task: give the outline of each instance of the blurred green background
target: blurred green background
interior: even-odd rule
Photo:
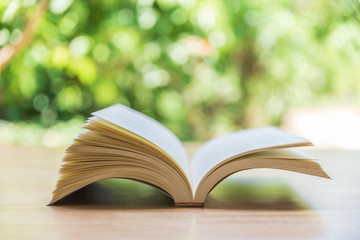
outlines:
[[[91,0],[2,0],[0,4],[0,59],[1,63],[0,94],[0,142],[15,144],[44,144],[48,146],[61,146],[69,143],[91,112],[119,102],[127,105],[156,119],[172,130],[182,140],[204,140],[223,133],[244,128],[281,124],[282,117],[290,108],[340,103],[360,106],[360,26],[359,1],[311,0],[196,0],[105,0],[101,1]],[[35,22],[31,29],[26,27]]]

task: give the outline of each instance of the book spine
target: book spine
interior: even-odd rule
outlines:
[[[175,207],[202,207],[204,206],[204,202],[175,202]]]

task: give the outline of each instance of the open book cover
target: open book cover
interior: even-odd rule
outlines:
[[[329,178],[315,158],[292,148],[313,145],[309,140],[289,133],[274,127],[269,127],[239,131],[215,138],[206,143],[189,159],[181,142],[169,129],[153,119],[143,114],[125,106],[118,104],[93,113],[91,117],[83,127],[84,129],[67,149],[60,168],[59,178],[50,200],[49,205],[53,204],[75,191],[89,184],[103,179],[114,178],[130,179],[146,183],[158,188],[173,198],[176,206],[203,206],[206,198],[209,193],[217,184],[228,176],[239,171],[256,168],[269,168],[287,170],[327,178]]]

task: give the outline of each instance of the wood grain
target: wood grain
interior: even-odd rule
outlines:
[[[175,208],[171,199],[157,190],[146,185],[126,180],[105,180],[88,186],[64,199],[59,205],[50,207],[46,206],[56,181],[58,168],[64,149],[57,149],[10,147],[0,147],[0,239],[170,239],[223,239],[244,238],[261,239],[265,238],[286,239],[360,239],[360,152],[336,151],[311,151],[319,160],[333,180],[328,180],[284,171],[263,169],[246,171],[234,175],[218,185],[212,192],[206,201],[205,208]],[[189,144],[186,149],[192,151],[197,147]]]

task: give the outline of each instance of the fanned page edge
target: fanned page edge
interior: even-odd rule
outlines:
[[[293,134],[276,127],[270,126],[271,127],[256,128],[237,131],[221,136],[214,138],[207,142],[198,149],[191,160],[191,166],[192,178],[191,180],[194,198],[198,187],[203,178],[207,176],[212,170],[233,159],[239,157],[252,153],[273,149],[308,146],[313,146],[313,143],[307,139]],[[207,159],[206,163],[203,159]]]
[[[185,150],[179,139],[168,129],[160,123],[149,117],[141,113],[122,105],[118,104],[92,113],[93,117],[88,119],[96,118],[103,121],[103,124],[106,123],[113,125],[113,127],[123,133],[125,133],[133,138],[141,139],[142,142],[148,143],[168,156],[169,161],[171,161],[174,168],[178,169],[178,173],[184,180],[185,185],[188,189],[192,199],[193,199],[190,180],[191,176],[189,172],[189,167]],[[181,166],[179,161],[176,160],[176,155],[174,158],[174,152],[168,151],[157,141],[153,141],[150,135],[144,136],[141,131],[137,131],[136,126],[141,126],[137,128],[139,129],[145,130],[149,129],[156,133],[153,136],[160,135],[165,132],[165,135],[163,143],[177,145],[180,152],[180,157],[183,157],[183,161],[187,164],[184,169],[184,165]],[[48,206],[74,191],[71,191],[62,196],[55,198],[54,192],[58,189],[59,177],[54,191],[51,196]],[[186,202],[193,201],[189,198],[185,197],[175,197],[175,195],[171,195],[176,203],[176,201]],[[68,148],[69,149],[73,148],[74,141]],[[110,177],[103,177],[99,180],[108,178]],[[111,177],[119,177],[118,175],[110,176]],[[66,150],[64,157],[68,155]],[[84,127],[89,124],[89,122],[82,127]],[[132,179],[129,175],[127,178]],[[80,132],[78,136],[76,139],[80,136]]]
[[[194,201],[197,202],[205,201],[208,195],[214,187],[233,174],[247,170],[263,169],[264,168],[274,170],[290,171],[290,172],[325,178],[331,179],[329,175],[327,174],[318,161],[309,155],[303,158],[302,152],[299,151],[298,158],[280,157],[273,158],[269,156],[265,156],[255,157],[246,155],[226,162],[215,169],[214,169],[204,177],[198,187],[194,197]],[[282,149],[286,151],[290,151],[294,149]],[[273,150],[263,151],[266,152],[270,152]]]
[[[173,167],[177,171],[175,176],[170,179],[173,179],[178,176],[182,179],[180,188],[174,187],[167,189],[164,187],[159,185],[154,181],[150,179],[146,180],[142,178],[135,177],[127,172],[121,174],[112,170],[107,169],[105,173],[104,172],[91,177],[90,181],[88,176],[86,181],[81,180],[81,184],[77,183],[75,187],[73,186],[64,190],[64,182],[67,178],[62,177],[64,172],[63,166],[65,166],[64,159],[69,158],[71,154],[75,153],[79,150],[83,149],[87,147],[86,139],[83,139],[84,136],[92,131],[97,131],[92,128],[87,128],[94,122],[98,122],[100,119],[104,126],[105,122],[109,124],[114,124],[105,120],[95,117],[97,120],[91,117],[87,124],[84,125],[85,130],[79,133],[78,137],[74,140],[73,144],[68,147],[63,158],[59,172],[59,178],[55,188],[47,205],[52,205],[73,192],[91,183],[101,180],[111,178],[119,178],[130,179],[136,181],[145,183],[149,185],[154,186],[159,189],[166,193],[170,196],[175,200],[185,202],[191,201],[193,198],[190,183],[187,177],[182,172],[179,166],[174,167],[174,163],[170,163]],[[123,129],[125,132],[124,136],[131,136],[132,139],[139,139],[138,136]],[[171,188],[181,193],[191,193],[189,194],[182,194],[180,195],[175,192],[171,192]],[[154,145],[146,140],[142,139],[139,142],[144,143],[149,143],[152,145]],[[110,126],[109,128],[114,130],[118,130],[119,126],[115,125],[116,129]],[[113,149],[112,154],[120,149]],[[168,181],[161,180],[162,183],[167,183]],[[95,147],[91,143],[88,147]],[[182,186],[188,190],[181,190]],[[66,166],[71,166],[71,164],[67,164]],[[166,159],[170,160],[168,156]],[[130,158],[132,156],[126,156]],[[162,172],[168,172],[167,170]],[[189,197],[183,197],[185,196],[191,196]]]
[[[187,155],[181,141],[167,128],[159,122],[140,112],[120,104],[117,104],[92,113],[93,115],[118,126],[152,143],[168,154],[180,167],[190,182],[191,176],[190,168]],[[137,127],[140,125],[147,125],[147,127],[141,126],[141,128]],[[163,139],[159,138],[159,134],[165,138]]]

